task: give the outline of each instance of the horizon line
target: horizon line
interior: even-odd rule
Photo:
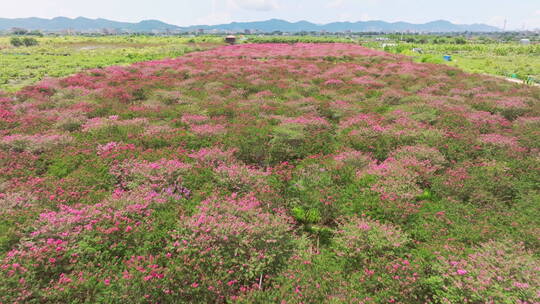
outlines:
[[[138,21],[122,21],[100,17],[94,18],[82,16],[73,17],[59,16],[47,18],[48,17],[41,17],[32,16],[28,17],[17,17],[13,18],[5,17],[0,17],[0,19],[37,19],[52,20],[62,18],[73,20],[79,19],[98,20],[104,20],[116,22],[136,24],[147,21],[157,21],[182,28],[182,27],[207,26],[228,25],[226,24],[241,23],[266,22],[275,20],[282,21],[294,24],[295,23],[305,22],[320,26],[322,26],[337,23],[346,23],[375,22],[383,22],[391,24],[402,23],[406,23],[414,25],[424,25],[430,23],[443,21],[448,22],[454,25],[464,25],[468,26],[473,25],[482,25],[491,26],[500,29],[500,27],[483,23],[471,23],[467,24],[461,23],[457,23],[444,19],[438,19],[421,23],[418,23],[406,21],[387,21],[380,19],[363,20],[353,21],[334,21],[326,23],[319,23],[310,21],[305,19],[294,21],[278,18],[272,18],[263,20],[243,21],[231,21],[227,23],[203,24],[179,25],[157,19],[141,19]]]

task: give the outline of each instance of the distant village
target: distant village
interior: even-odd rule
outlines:
[[[275,31],[270,32],[254,29],[232,30],[206,29],[194,29],[190,30],[172,29],[144,31],[136,31],[114,28],[106,28],[87,30],[77,30],[69,29],[54,31],[29,30],[22,28],[12,28],[8,30],[0,31],[0,35],[43,36],[103,36],[126,35],[176,36],[193,37],[209,35],[214,36],[234,36],[239,40],[246,36],[315,36],[326,37],[330,36],[354,39],[369,37],[373,40],[384,43],[393,41],[397,35],[402,37],[398,40],[413,39],[417,41],[410,41],[411,42],[423,43],[421,38],[415,39],[410,37],[433,36],[443,36],[448,38],[459,37],[469,40],[475,40],[476,37],[501,41],[518,41],[522,44],[536,44],[540,43],[540,29],[521,31],[493,32],[449,32],[405,31],[370,31],[354,32],[349,30],[338,32],[332,32],[323,30],[319,31],[301,31],[297,32]],[[389,38],[389,34],[394,39]]]

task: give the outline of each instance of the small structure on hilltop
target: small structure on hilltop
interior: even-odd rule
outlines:
[[[234,45],[236,42],[236,37],[234,35],[230,35],[225,37],[225,42],[231,45]]]

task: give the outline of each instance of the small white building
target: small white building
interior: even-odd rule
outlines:
[[[225,42],[232,45],[236,44],[236,37],[233,35],[229,35],[225,37]]]
[[[525,45],[530,45],[531,43],[530,39],[521,39],[520,42],[520,44]]]

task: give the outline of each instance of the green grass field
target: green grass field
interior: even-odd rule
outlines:
[[[520,45],[516,43],[464,44],[466,45],[446,44],[425,44],[399,43],[395,46],[389,47],[383,47],[381,43],[371,43],[366,46],[382,49],[394,53],[398,53],[414,57],[416,61],[423,62],[447,64],[464,70],[471,73],[488,74],[507,77],[517,78],[522,80],[533,79],[533,81],[540,82],[540,45]],[[443,55],[452,55],[452,61],[448,62],[443,60]],[[420,48],[424,51],[422,54],[412,51],[415,48]]]
[[[32,47],[23,47],[15,48],[10,45],[10,37],[0,37],[0,90],[9,91],[14,91],[47,77],[58,77],[70,75],[84,69],[97,68],[113,65],[124,65],[132,63],[157,59],[177,57],[189,52],[211,48],[222,41],[222,38],[201,37],[195,38],[134,36],[132,37],[126,36],[94,37],[66,36],[64,37],[49,37],[37,38],[39,45]]]

